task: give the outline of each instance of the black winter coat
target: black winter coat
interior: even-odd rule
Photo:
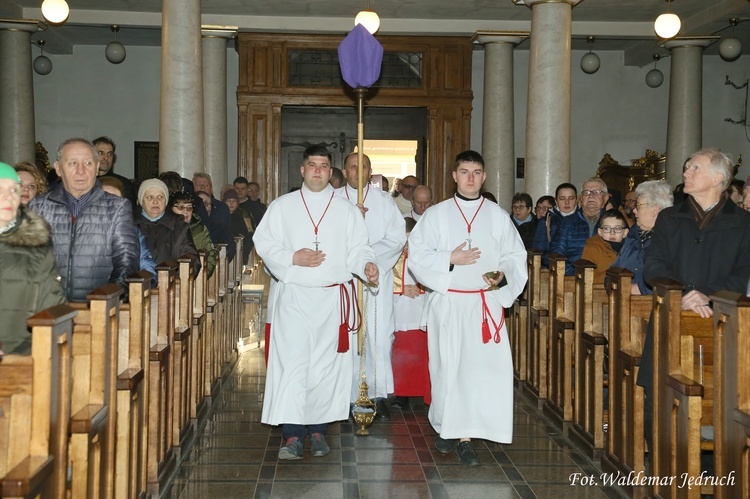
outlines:
[[[139,270],[140,244],[134,225],[131,205],[128,200],[105,192],[101,189],[101,184],[97,181],[94,186],[92,196],[77,219],[73,220],[66,202],[62,184],[50,192],[35,198],[29,203],[29,208],[39,214],[50,224],[54,251],[62,285],[70,301],[85,301],[88,293],[109,282],[117,283],[127,289],[125,279]]]
[[[197,251],[194,244],[189,225],[185,222],[181,216],[174,214],[171,210],[167,210],[159,220],[153,222],[145,218],[140,210],[136,215],[135,221],[145,238],[149,249],[158,265],[166,261],[177,261],[182,255],[191,255],[196,257],[194,268],[195,276],[201,269]]]

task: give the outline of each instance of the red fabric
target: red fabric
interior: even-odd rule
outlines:
[[[271,324],[266,322],[265,327],[264,334],[265,344],[264,351],[266,367],[268,366],[268,360],[270,344],[270,340]]]
[[[392,351],[392,362],[394,377],[394,395],[408,397],[423,397],[426,404],[431,404],[431,385],[428,364],[427,334],[423,330],[396,331]]]

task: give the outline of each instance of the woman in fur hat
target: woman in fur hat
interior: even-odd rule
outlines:
[[[0,354],[28,354],[31,350],[31,336],[27,329],[26,319],[37,312],[66,301],[65,295],[59,282],[51,243],[49,226],[40,216],[21,205],[21,182],[15,170],[8,164],[0,163],[0,325]]]

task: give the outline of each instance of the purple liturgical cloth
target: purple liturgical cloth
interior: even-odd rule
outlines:
[[[339,62],[343,78],[352,88],[369,87],[377,81],[380,75],[383,52],[383,46],[361,24],[357,24],[353,30],[348,34],[338,47]]]

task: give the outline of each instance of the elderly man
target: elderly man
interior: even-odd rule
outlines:
[[[194,191],[196,195],[196,214],[209,230],[213,244],[227,244],[227,255],[230,262],[235,255],[236,249],[234,241],[232,238],[230,224],[230,214],[228,206],[213,196],[213,189],[211,177],[207,173],[196,172],[193,177]],[[198,192],[205,192],[208,196],[210,210],[203,201],[198,197]]]
[[[581,209],[567,217],[562,218],[558,229],[550,240],[550,253],[556,253],[567,257],[565,274],[570,276],[574,275],[574,262],[581,258],[586,241],[596,233],[599,226],[600,218],[608,199],[607,187],[603,180],[597,177],[593,177],[584,182],[581,192]]]
[[[412,200],[414,191],[420,184],[417,178],[414,175],[410,175],[403,178],[401,182],[401,188],[400,195],[394,198],[397,206],[403,215],[407,215],[412,209]]]
[[[61,277],[61,283],[69,301],[85,301],[87,293],[111,281],[124,285],[126,277],[139,270],[140,245],[133,220],[131,204],[127,200],[104,192],[97,181],[98,155],[93,145],[85,139],[75,138],[64,141],[59,147],[54,167],[61,180],[61,185],[49,192],[32,200],[28,207],[39,214],[50,224],[57,269]]]
[[[369,331],[367,338],[367,379],[371,396],[377,399],[377,419],[389,419],[390,415],[385,399],[394,391],[394,381],[392,368],[391,349],[395,327],[393,312],[393,268],[398,260],[406,242],[405,225],[404,219],[390,196],[386,193],[370,186],[371,166],[369,157],[365,155],[363,169],[365,187],[363,205],[357,205],[362,213],[368,230],[368,241],[375,253],[381,284],[378,290],[367,289],[365,299],[369,300],[367,320]],[[357,154],[352,152],[345,159],[345,173],[347,184],[336,191],[337,195],[344,197],[352,204],[357,204],[358,161]],[[352,403],[357,399],[359,382],[359,358],[355,357],[352,381]],[[353,355],[358,354],[353,348]]]
[[[93,144],[98,154],[99,164],[97,176],[105,176],[117,178],[123,184],[122,193],[123,197],[129,200],[134,207],[136,203],[136,191],[131,181],[127,178],[114,172],[114,163],[116,159],[115,151],[116,147],[112,139],[104,135],[93,140]]]
[[[709,296],[720,289],[744,293],[750,276],[750,214],[730,201],[726,189],[732,179],[733,163],[727,155],[717,149],[703,149],[690,156],[683,169],[685,200],[662,210],[656,220],[649,250],[645,255],[644,276],[647,282],[659,277],[667,277],[684,283],[682,310],[691,310],[706,318],[713,315]],[[649,323],[637,383],[643,387],[647,398],[644,411],[646,441],[651,445],[653,413],[653,326]]]
[[[418,221],[424,213],[432,204],[432,193],[430,188],[425,185],[418,185],[414,190],[412,197],[412,210],[403,216],[412,218],[416,221]]]

